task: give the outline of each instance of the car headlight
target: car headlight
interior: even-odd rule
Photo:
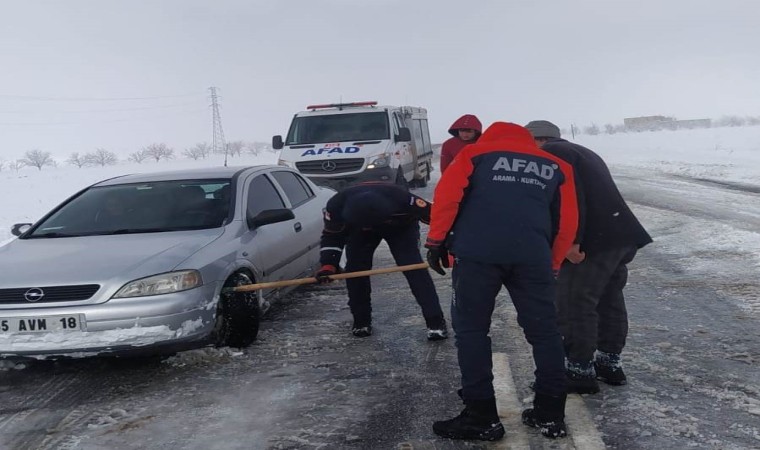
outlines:
[[[293,163],[290,162],[285,160],[279,159],[278,160],[278,165],[288,167],[294,167]]]
[[[201,273],[196,270],[184,270],[182,271],[172,272],[148,277],[132,281],[123,286],[112,298],[123,298],[149,296],[167,294],[191,289],[202,285]]]
[[[374,159],[368,164],[367,169],[371,169],[384,167],[389,165],[390,161],[390,159],[389,155],[385,154],[382,155]]]

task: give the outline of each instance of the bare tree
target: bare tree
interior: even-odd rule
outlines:
[[[592,135],[596,135],[600,134],[600,130],[597,124],[592,123],[591,125],[587,127],[583,130],[585,134]]]
[[[93,152],[89,153],[85,155],[85,159],[87,163],[95,165],[99,165],[103,167],[107,165],[113,165],[118,162],[118,158],[116,154],[112,152],[102,148],[98,148]]]
[[[54,162],[51,156],[50,152],[46,152],[36,149],[34,150],[30,150],[25,153],[23,161],[24,165],[34,166],[41,170],[43,166],[48,165],[54,165]]]
[[[242,141],[233,141],[227,143],[228,154],[232,156],[241,156],[243,151],[247,145]]]
[[[205,158],[212,154],[212,149],[211,145],[206,142],[202,142],[195,145],[202,153],[202,157]]]
[[[148,156],[145,152],[144,150],[139,150],[128,155],[128,161],[130,161],[135,162],[139,164],[143,162],[144,160],[148,158]]]
[[[142,151],[149,157],[155,159],[157,163],[162,159],[169,159],[173,158],[174,154],[174,150],[170,148],[164,143],[159,143],[157,144],[152,144],[148,146],[143,148]]]
[[[249,152],[253,155],[257,155],[262,152],[264,151],[268,151],[270,148],[271,144],[264,142],[254,141],[256,142],[248,143],[248,148]]]
[[[732,127],[740,127],[746,125],[746,119],[741,117],[735,116],[724,116],[715,121],[716,126],[723,127],[727,126]]]
[[[26,165],[26,162],[23,160],[13,160],[15,161],[10,161],[8,164],[9,169],[13,170],[17,172],[18,172],[18,170]]]
[[[76,167],[81,168],[84,166],[88,163],[86,156],[82,155],[81,155],[77,152],[73,152],[66,161],[67,164],[78,166]]]
[[[195,160],[202,158],[206,158],[209,154],[211,150],[209,145],[204,142],[193,145],[195,146],[184,150],[183,155],[188,158],[191,158]]]

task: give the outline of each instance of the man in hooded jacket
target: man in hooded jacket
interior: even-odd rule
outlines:
[[[630,209],[620,193],[604,160],[590,149],[562,139],[559,128],[549,121],[537,120],[526,125],[540,147],[545,151],[571,164],[575,172],[579,207],[579,229],[559,275],[557,304],[560,328],[563,335],[567,361],[568,391],[582,394],[592,394],[599,391],[597,378],[611,385],[623,385],[627,383],[620,356],[625,344],[628,330],[627,315],[623,292],[628,276],[627,264],[631,262],[640,248],[653,241]]]
[[[466,146],[443,175],[435,190],[429,234],[426,243],[430,267],[443,275],[448,264],[448,248],[455,255],[451,312],[462,382],[461,397],[465,404],[465,410],[453,419],[435,422],[432,427],[436,434],[453,439],[498,440],[505,434],[497,412],[493,382],[490,325],[498,291],[505,286],[517,311],[518,322],[532,348],[536,370],[534,407],[523,411],[523,424],[540,429],[544,436],[553,438],[565,436],[564,412],[566,397],[565,359],[555,306],[555,276],[576,234],[577,224],[576,196],[572,167],[560,159],[538,148],[528,130],[516,124],[497,122],[488,128],[476,144]]]
[[[453,137],[444,142],[441,148],[441,158],[440,162],[441,172],[442,174],[460,151],[467,145],[477,142],[482,132],[482,124],[475,115],[467,114],[462,116],[453,123],[448,131]]]

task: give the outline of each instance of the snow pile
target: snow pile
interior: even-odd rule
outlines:
[[[197,366],[215,365],[219,363],[243,356],[245,352],[227,347],[219,348],[214,348],[208,347],[199,349],[191,350],[179,353],[176,355],[166,359],[164,363],[174,367]]]
[[[50,332],[33,334],[29,333],[16,333],[8,335],[0,335],[0,353],[11,353],[21,351],[47,350],[48,351],[77,349],[82,350],[124,346],[143,346],[170,339],[175,336],[175,332],[167,326],[156,326],[152,327],[134,327],[126,329],[107,330],[96,332]],[[78,354],[73,356],[87,356]]]
[[[0,371],[18,370],[22,370],[26,368],[26,364],[22,363],[18,363],[13,361],[8,360],[0,359]]]

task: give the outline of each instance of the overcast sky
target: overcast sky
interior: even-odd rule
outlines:
[[[451,122],[463,113],[477,114],[486,125],[499,119],[523,124],[532,119],[549,119],[561,126],[618,123],[628,116],[669,114],[680,119],[760,114],[760,1],[752,0],[493,0],[489,1],[411,0],[207,0],[70,0],[62,1],[0,0],[0,160],[20,157],[27,149],[40,148],[60,157],[101,147],[126,154],[152,142],[164,142],[179,150],[200,141],[210,141],[212,132],[208,86],[220,88],[224,131],[228,140],[270,140],[273,134],[285,134],[293,113],[312,103],[371,100],[387,103],[427,107],[433,139],[442,141]]]

